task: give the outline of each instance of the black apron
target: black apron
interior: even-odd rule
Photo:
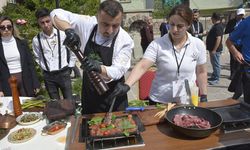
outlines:
[[[111,100],[107,100],[107,98],[111,93],[114,89],[118,82],[123,82],[125,81],[124,77],[118,80],[107,83],[109,89],[105,94],[101,95],[98,94],[94,87],[91,83],[86,73],[87,72],[83,72],[82,96],[82,102],[83,114],[89,114],[103,112],[108,112],[109,109],[111,104]],[[99,57],[102,62],[102,64],[106,66],[110,66],[112,65],[112,61],[114,48],[114,44],[116,40],[118,33],[115,36],[112,41],[111,47],[107,47],[100,45],[96,44],[93,40],[92,42],[93,36],[95,36],[97,31],[97,25],[96,25],[91,33],[91,34],[86,45],[84,53],[84,56],[90,57],[93,53]],[[123,111],[128,106],[127,95],[123,95],[125,96],[117,97],[113,109],[113,111]]]

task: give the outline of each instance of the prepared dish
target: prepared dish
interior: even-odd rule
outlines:
[[[30,125],[35,123],[41,120],[42,116],[40,113],[34,112],[30,112],[32,113],[23,114],[17,117],[16,120],[19,124],[24,125]]]
[[[36,132],[36,130],[32,128],[22,128],[18,130],[11,133],[8,137],[8,141],[12,143],[21,143],[26,142],[33,138],[35,136]]]
[[[107,136],[118,135],[122,135],[129,136],[131,132],[132,133],[133,133],[137,131],[137,127],[136,123],[133,119],[132,115],[127,115],[125,116],[118,117],[114,116],[113,115],[112,120],[111,124],[107,124],[103,123],[103,117],[95,117],[88,121],[89,132],[90,136],[94,137],[99,136]]]
[[[43,126],[42,135],[53,135],[58,133],[65,129],[65,128],[67,125],[66,123],[58,121],[56,121],[52,123],[47,125],[44,127]]]

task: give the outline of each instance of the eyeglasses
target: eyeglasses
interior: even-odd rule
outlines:
[[[10,31],[12,29],[12,25],[2,26],[4,25],[0,26],[0,30],[2,30],[2,31],[6,30],[6,29]]]

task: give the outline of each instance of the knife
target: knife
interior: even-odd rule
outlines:
[[[185,84],[186,91],[188,98],[189,102],[188,100],[188,104],[192,105],[191,94],[191,90],[189,85],[189,81],[186,79],[184,80]]]
[[[156,107],[154,106],[148,106],[142,107],[144,106],[139,107],[131,106],[129,107],[128,107],[124,110],[129,111],[138,111],[151,110],[156,109]]]

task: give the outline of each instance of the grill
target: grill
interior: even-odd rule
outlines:
[[[103,137],[93,137],[89,135],[88,123],[89,119],[90,118],[83,118],[82,122],[80,138],[80,142],[85,142],[86,144],[86,148],[89,149],[117,149],[133,147],[145,146],[145,144],[141,136],[140,132],[144,131],[145,129],[142,123],[139,118],[136,114],[132,114],[134,115],[132,116],[137,125],[138,129],[136,132],[132,133],[128,136],[122,135],[115,135],[107,137],[101,136]]]
[[[250,128],[250,120],[244,120],[246,121],[231,122],[227,122],[222,124],[221,129],[224,133],[228,133],[240,131]]]
[[[127,137],[123,136],[119,137],[106,138],[94,139],[87,139],[86,141],[86,145],[87,149],[117,149],[133,147],[145,146],[144,142],[140,134],[136,134],[138,135],[132,135]]]
[[[223,122],[221,126],[221,131],[225,133],[228,133],[240,131],[250,128],[250,105],[243,102],[235,105],[224,107],[216,108],[212,109],[219,114],[220,114],[223,119]]]

